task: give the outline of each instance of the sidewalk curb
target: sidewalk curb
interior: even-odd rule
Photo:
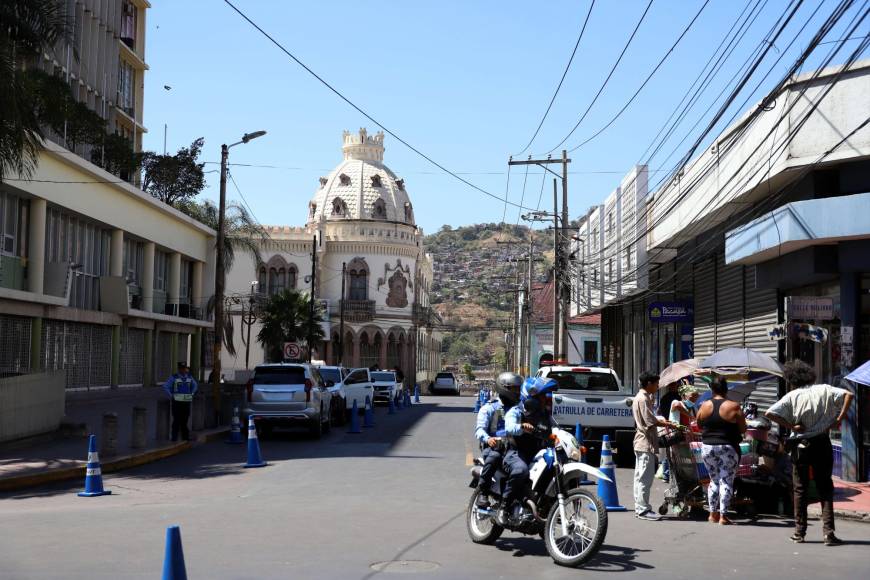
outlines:
[[[836,519],[840,519],[870,524],[870,513],[853,510],[834,508],[834,514]],[[821,508],[817,505],[808,506],[808,516],[819,519],[821,515]]]
[[[120,471],[147,464],[177,455],[199,445],[220,439],[229,431],[231,427],[220,427],[196,435],[195,441],[177,443],[139,453],[119,457],[106,461],[101,461],[101,468],[103,473],[108,473]],[[16,476],[0,478],[0,491],[13,491],[40,486],[45,484],[84,478],[85,474],[85,462],[80,466],[63,468]]]

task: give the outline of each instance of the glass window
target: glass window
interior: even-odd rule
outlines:
[[[337,384],[341,382],[341,371],[337,368],[320,368],[318,370],[322,378],[326,381],[332,381]]]
[[[367,300],[368,273],[364,271],[358,271],[354,270],[349,273],[350,281],[350,287],[349,300]]]
[[[600,373],[577,371],[555,371],[548,374],[548,378],[554,379],[558,384],[560,389],[571,390],[610,391],[619,391],[619,386],[614,376],[609,373]]]

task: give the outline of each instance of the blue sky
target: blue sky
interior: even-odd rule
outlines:
[[[445,166],[492,193],[518,203],[523,193],[524,169],[513,167],[508,186],[507,159],[526,145],[542,115],[568,60],[590,2],[453,1],[425,2],[234,0],[236,5],[299,58],[385,126]],[[231,162],[275,167],[232,167],[236,182],[259,222],[301,226],[319,178],[341,161],[341,131],[365,126],[372,132],[379,130],[278,50],[221,0],[153,0],[147,23],[145,110],[146,148],[162,152],[164,124],[168,127],[168,148],[171,152],[201,136],[205,138],[204,161],[219,161],[220,143],[237,141],[243,133],[266,128],[269,135],[231,150]],[[570,155],[569,208],[573,218],[602,201],[642,154],[748,2],[744,0],[711,0],[684,39],[628,110],[602,135]],[[647,4],[647,0],[598,0],[568,76],[536,141],[524,155],[546,153],[568,133],[599,88]],[[702,5],[702,0],[656,0],[605,91],[566,145],[573,147],[607,123],[646,77]],[[385,163],[406,180],[418,223],[429,233],[444,225],[502,221],[504,206],[443,173],[387,135]],[[785,0],[760,0],[758,18],[672,139],[651,162],[650,169],[672,166],[689,144],[685,143],[670,161],[664,158],[702,117],[787,6]],[[784,57],[756,92],[750,104],[782,75],[836,3],[826,0],[801,35],[797,33],[820,3],[807,1],[759,70],[759,81],[777,57]],[[526,180],[525,205],[536,205],[542,182],[541,170],[531,169]],[[205,197],[217,198],[218,173],[210,173]],[[505,221],[516,222],[517,208],[507,208]],[[826,39],[843,38],[843,22]],[[841,62],[855,41],[850,41],[834,62]],[[548,179],[543,203],[552,196]],[[230,183],[229,199],[240,199]],[[786,46],[795,35],[799,40],[787,51]]]

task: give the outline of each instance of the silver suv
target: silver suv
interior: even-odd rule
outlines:
[[[291,363],[260,364],[255,369],[253,378],[248,382],[246,403],[243,414],[246,423],[249,416],[253,416],[260,430],[266,435],[274,426],[295,426],[301,424],[305,425],[313,436],[318,438],[331,427],[331,416],[330,412],[332,395],[316,367],[309,364]]]

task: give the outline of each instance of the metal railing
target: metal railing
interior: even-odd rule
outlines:
[[[353,322],[367,322],[373,320],[375,313],[375,302],[372,300],[343,300],[344,316],[346,321]]]

